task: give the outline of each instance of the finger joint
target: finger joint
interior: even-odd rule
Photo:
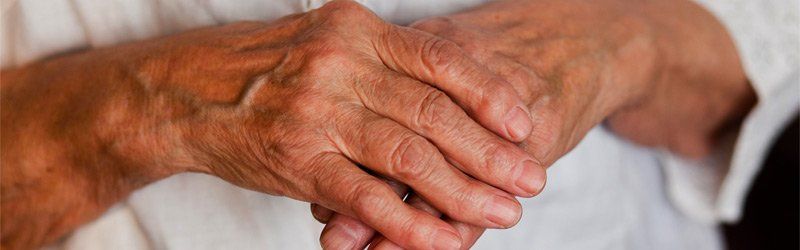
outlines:
[[[399,141],[399,142],[391,155],[392,159],[391,166],[389,170],[389,174],[403,181],[420,180],[425,178],[431,173],[428,166],[432,155],[431,151],[427,145],[427,141],[421,137],[415,136],[409,136]]]

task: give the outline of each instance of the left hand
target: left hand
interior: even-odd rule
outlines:
[[[503,1],[493,2],[463,13],[420,21],[411,26],[455,42],[475,59],[511,83],[530,108],[533,122],[533,133],[520,145],[544,166],[548,166],[572,149],[591,128],[606,120],[613,132],[640,144],[663,147],[686,156],[701,157],[711,152],[722,129],[745,114],[755,101],[754,94],[748,83],[732,41],[715,18],[698,6],[688,1],[653,1],[638,3],[616,0],[584,1],[535,0],[531,1]],[[322,242],[336,242],[334,230],[345,230],[361,247],[367,244],[374,232],[356,220],[340,215],[332,215],[320,207],[311,210],[319,220],[330,219],[321,238]],[[483,232],[482,228],[452,220],[447,221],[462,233],[462,247],[470,247]],[[436,215],[441,215],[422,200],[412,195],[406,201],[420,209]],[[379,249],[397,247],[376,235],[371,247]]]

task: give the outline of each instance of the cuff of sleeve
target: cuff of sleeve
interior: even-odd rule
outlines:
[[[669,197],[676,208],[691,218],[705,223],[734,222],[739,220],[748,191],[769,151],[775,138],[781,130],[800,110],[800,100],[797,96],[800,91],[800,71],[796,71],[781,82],[781,91],[769,93],[758,92],[759,102],[744,121],[736,137],[718,154],[703,160],[688,160],[665,151],[661,155],[661,160],[664,170]]]

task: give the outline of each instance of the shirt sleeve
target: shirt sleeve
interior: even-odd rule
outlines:
[[[745,119],[737,134],[728,143],[721,154],[703,160],[695,161],[684,159],[667,152],[662,153],[661,161],[667,181],[669,196],[675,206],[687,215],[696,219],[710,223],[727,222],[735,222],[740,218],[748,191],[760,168],[775,138],[800,109],[800,37],[798,30],[800,21],[798,1],[789,0],[769,1],[735,0],[718,1],[714,0],[698,0],[699,4],[705,7],[717,17],[727,28],[735,42],[747,75],[758,98],[758,102]]]
[[[0,68],[9,68],[64,52],[88,48],[101,47],[166,35],[200,27],[229,23],[244,20],[269,21],[307,9],[309,1],[291,0],[239,0],[235,1],[221,0],[172,0],[168,1],[82,0],[3,0],[0,5]]]

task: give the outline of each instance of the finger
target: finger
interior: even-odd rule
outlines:
[[[473,245],[476,240],[482,234],[485,229],[484,228],[465,223],[447,218],[444,220],[455,228],[457,229],[462,237],[462,248],[468,248]],[[409,194],[409,198],[406,199],[406,203],[417,209],[424,211],[430,214],[435,217],[439,217],[443,215],[437,210],[425,201],[419,196],[415,194]]]
[[[373,79],[356,83],[354,87],[364,105],[378,114],[391,118],[404,126],[430,140],[464,172],[479,180],[519,196],[532,197],[542,190],[546,177],[545,170],[527,153],[517,146],[491,133],[472,120],[444,93],[430,86],[397,73],[386,70]]]
[[[462,244],[462,249],[468,249],[472,247],[482,235],[486,229],[482,227],[476,226],[461,222],[455,221],[451,219],[444,220],[449,224],[456,228],[457,231],[461,234]]]
[[[353,218],[339,214],[334,214],[329,224],[325,226],[327,231],[329,226],[334,228],[330,230],[342,230],[342,228],[355,232],[356,236],[352,244],[358,249],[362,249],[366,247],[369,242],[369,249],[402,249],[401,247],[387,240],[381,235],[375,235],[374,231],[365,224]],[[454,227],[460,233],[462,240],[462,249],[468,249],[475,243],[485,230],[484,228],[449,219],[444,220]],[[441,213],[418,196],[410,194],[406,202],[413,207],[437,217],[441,216]],[[329,237],[334,237],[339,234],[329,234]],[[335,239],[338,240],[350,240],[348,239]]]
[[[336,213],[334,213],[330,221],[322,231],[339,230],[348,230],[353,233],[353,245],[359,249],[364,249],[375,234],[375,231],[367,225],[360,221],[354,218]],[[405,197],[408,192],[407,186],[398,182],[384,178],[384,181],[392,187],[396,194],[400,197]],[[325,237],[336,237],[341,233],[329,233],[320,237],[322,237],[321,241],[330,241],[351,240],[349,239],[325,239]]]
[[[311,203],[310,205],[311,213],[312,211],[312,216],[319,222],[325,224],[327,224],[330,220],[334,213],[333,211],[324,207],[320,206],[320,205],[315,203]]]
[[[469,249],[477,240],[486,229],[480,227],[449,219],[444,220],[458,230],[462,238],[462,249]],[[418,196],[411,194],[406,201],[409,205],[426,212],[437,217],[442,215],[437,210],[428,204]],[[403,249],[397,245],[390,241],[385,239],[382,235],[376,235],[369,244],[369,249]]]
[[[484,228],[479,227],[451,220],[447,220],[450,224],[457,228],[462,235],[462,245],[461,249],[470,249],[477,241],[485,230]],[[387,250],[404,249],[393,242],[387,239],[381,235],[377,235],[370,241],[368,249]]]
[[[376,231],[368,225],[358,219],[346,215],[335,213],[332,217],[330,222],[324,227],[320,237],[320,241],[325,249],[332,247],[332,249],[364,249],[364,246],[376,235]],[[341,248],[338,246],[346,246]]]
[[[334,211],[331,210],[320,205],[315,203],[311,203],[310,206],[311,211],[313,216],[317,221],[321,223],[326,224],[330,221],[331,217],[334,215]]]
[[[407,200],[406,198],[406,203],[417,209],[421,210],[435,217],[441,217],[442,213],[422,199],[421,197],[417,195],[412,193],[413,194],[409,194]]]
[[[360,121],[354,121],[362,127],[347,126],[348,129],[358,131],[345,131],[340,133],[343,137],[345,147],[350,147],[342,151],[350,158],[367,166],[382,175],[390,177],[408,185],[432,204],[450,216],[459,220],[490,228],[506,228],[514,225],[519,218],[521,207],[511,195],[469,177],[448,163],[435,146],[422,137],[389,119],[377,115],[363,108]]]
[[[454,229],[439,219],[412,208],[401,200],[388,184],[364,172],[343,156],[334,154],[328,154],[318,159],[316,163],[326,167],[318,168],[318,176],[326,176],[315,181],[315,188],[320,205],[330,208],[340,213],[357,218],[386,237],[408,248],[435,248],[439,247],[456,248],[460,246],[460,238]],[[346,230],[329,230],[322,233],[322,239],[353,239],[353,233]],[[322,247],[337,249],[352,249],[352,240],[343,241],[321,241]],[[335,237],[325,237],[330,232],[342,234]]]
[[[336,220],[330,221],[335,212],[316,203],[311,203],[310,208],[312,215],[316,220],[323,224],[336,223]],[[391,188],[399,195],[405,195],[407,191],[407,187],[401,183],[396,182],[392,180],[384,179],[385,182],[390,185]],[[362,223],[363,227],[367,227],[367,226]]]
[[[533,129],[528,108],[510,84],[493,74],[487,69],[473,60],[453,42],[435,36],[425,32],[405,27],[390,26],[382,37],[381,41],[376,48],[383,63],[394,70],[405,73],[430,84],[442,90],[455,99],[457,103],[482,124],[491,130],[509,140],[519,142],[525,139]]]

